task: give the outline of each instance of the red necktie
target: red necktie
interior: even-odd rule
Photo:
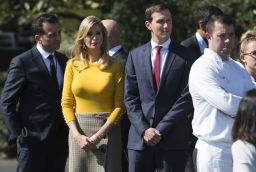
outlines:
[[[162,47],[158,45],[156,47],[156,56],[154,64],[154,74],[155,82],[158,90],[160,83],[160,51]]]

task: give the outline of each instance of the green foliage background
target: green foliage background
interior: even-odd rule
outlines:
[[[3,117],[0,113],[0,153],[1,151],[5,151],[5,150],[8,146],[7,140],[8,138],[7,134],[7,130],[5,126],[4,127],[4,122]],[[0,92],[2,92],[2,90],[5,78],[6,78],[6,72],[1,72],[0,75]]]
[[[59,15],[63,23],[63,41],[61,49],[64,50],[70,50],[75,33],[78,29],[80,21],[85,17],[89,15],[95,15],[103,19],[106,18],[111,18],[116,20],[119,22],[122,32],[122,42],[127,51],[149,40],[150,36],[144,25],[144,11],[147,6],[154,2],[158,2],[155,0],[80,0],[40,0],[36,1],[32,0],[23,0],[25,4],[15,3],[10,6],[7,0],[2,0],[0,7],[0,24],[9,14],[19,16],[18,22],[18,26],[20,25],[29,24],[34,17],[43,12],[54,12]],[[256,5],[255,0],[225,0],[227,1],[219,0],[165,0],[165,2],[169,4],[172,11],[173,19],[173,28],[172,39],[179,42],[191,35],[195,32],[195,29],[193,19],[193,12],[199,7],[203,5],[216,5],[226,13],[232,16],[236,20],[238,37],[245,31],[248,29],[256,29]],[[11,0],[9,1],[13,2],[16,0]]]
[[[193,12],[199,7],[205,5],[214,5],[218,7],[226,13],[232,16],[235,20],[237,24],[236,29],[237,29],[238,37],[240,37],[241,33],[249,29],[256,29],[256,4],[254,0],[225,0],[227,1],[219,0],[165,0],[169,4],[172,11],[173,21],[173,28],[172,39],[179,42],[191,35],[195,32],[195,28],[193,18]],[[105,14],[104,13],[104,17],[114,18],[119,22],[122,29],[122,41],[127,49],[129,50],[134,47],[149,40],[150,36],[144,25],[144,9],[154,1],[139,0],[135,1],[127,0],[118,0],[113,3],[113,5],[109,13]]]

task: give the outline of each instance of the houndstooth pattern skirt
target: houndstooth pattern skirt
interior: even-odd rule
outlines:
[[[73,137],[71,133],[69,133],[69,172],[121,172],[121,134],[120,125],[118,124],[110,131],[106,137],[101,140],[94,150],[87,152],[80,148],[79,144],[77,142]],[[96,133],[100,128],[106,121],[109,113],[103,113],[77,114],[76,113],[77,125],[81,133],[83,133],[89,137]]]

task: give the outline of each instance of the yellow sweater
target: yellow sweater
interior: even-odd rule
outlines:
[[[114,62],[108,67],[104,70],[100,70],[96,64],[89,64],[89,67],[83,70],[80,69],[84,67],[83,62],[77,61],[72,63],[71,61],[67,64],[65,72],[63,88],[62,99],[62,109],[66,123],[75,120],[75,112],[79,114],[82,113],[107,112],[111,112],[107,120],[112,123],[116,123],[119,119],[124,110],[124,104],[123,100],[124,92],[124,73],[122,65]]]

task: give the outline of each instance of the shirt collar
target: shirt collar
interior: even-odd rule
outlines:
[[[169,46],[171,42],[171,41],[170,37],[169,39],[159,46],[162,46],[162,48],[167,49],[169,49]],[[151,38],[151,46],[153,50],[157,45],[160,45],[156,43],[155,43]]]
[[[205,41],[202,37],[197,31],[196,33],[196,37],[200,47],[201,53],[203,53],[203,50],[208,47],[207,43]]]
[[[120,45],[116,46],[110,49],[109,52],[109,56],[113,56],[118,50],[122,48],[122,47],[123,46]]]
[[[227,58],[227,60],[223,61],[221,57],[214,51],[208,48],[205,48],[204,53],[205,54],[209,56],[210,58],[212,56],[217,62],[226,63],[228,63],[230,59],[230,57]]]
[[[54,53],[50,53],[46,51],[42,48],[40,44],[37,43],[36,46],[37,50],[40,52],[41,56],[45,59],[47,59],[49,55],[54,55]]]

